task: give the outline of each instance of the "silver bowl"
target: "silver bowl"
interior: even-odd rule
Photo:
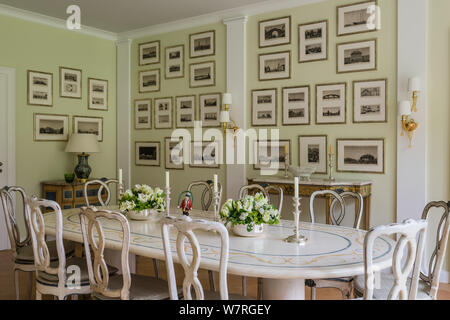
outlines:
[[[299,167],[293,166],[289,166],[288,171],[293,174],[294,177],[298,177],[303,181],[310,181],[310,178],[312,174],[314,174],[317,169],[317,167],[313,166],[305,166]]]

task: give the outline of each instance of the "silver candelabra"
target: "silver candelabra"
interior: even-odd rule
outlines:
[[[219,193],[218,191],[214,191],[214,200],[213,198],[214,204],[214,220],[215,222],[219,222],[219,203],[220,200]]]
[[[328,154],[328,158],[329,176],[328,181],[335,181],[335,179],[332,175],[333,163],[333,154],[331,153]]]
[[[166,206],[166,215],[169,216],[170,214],[170,187],[166,187],[165,190]]]
[[[293,203],[294,209],[293,213],[294,217],[294,234],[283,240],[288,243],[292,243],[300,245],[304,245],[308,239],[304,236],[300,235],[299,230],[299,222],[301,210],[300,211],[300,206],[301,198],[299,197],[293,197]]]

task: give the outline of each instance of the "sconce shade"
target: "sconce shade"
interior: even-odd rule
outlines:
[[[222,96],[222,104],[227,105],[231,105],[232,103],[232,94],[230,93],[224,93]]]
[[[230,116],[229,111],[221,111],[220,116],[220,122],[223,123],[229,123],[230,121]]]
[[[77,134],[75,133],[70,136],[69,142],[66,144],[65,152],[74,153],[96,153],[100,152],[99,144],[96,135],[92,134]]]
[[[419,77],[409,78],[409,90],[410,92],[419,91],[421,90],[421,79]]]
[[[411,105],[410,101],[404,100],[399,103],[398,112],[399,116],[407,116],[411,115]]]

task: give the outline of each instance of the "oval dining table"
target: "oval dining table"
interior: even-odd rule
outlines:
[[[283,239],[293,234],[294,222],[289,220],[281,220],[278,225],[266,226],[264,235],[257,238],[238,237],[230,231],[228,273],[234,275],[263,278],[263,300],[305,300],[305,279],[317,279],[346,277],[364,274],[363,245],[366,232],[345,227],[300,222],[299,233],[308,239],[303,246],[284,242]],[[129,220],[130,228],[130,253],[164,261],[165,257],[161,235],[160,220],[165,214],[161,213],[145,221]],[[220,236],[205,232],[197,232],[197,236],[202,248],[200,269],[219,271],[220,245]],[[83,243],[78,209],[63,210],[63,239]],[[374,245],[374,266],[380,270],[391,267],[394,242],[389,238],[378,238]],[[104,231],[106,249],[121,250],[121,228],[118,223],[106,220],[102,222]],[[47,213],[44,218],[46,231],[49,235],[55,235],[55,213]],[[213,213],[193,210],[190,215],[192,219],[213,219]],[[176,234],[170,233],[174,261],[178,262],[175,246]],[[172,208],[171,216],[181,215],[180,209]],[[117,205],[106,209],[117,210]]]

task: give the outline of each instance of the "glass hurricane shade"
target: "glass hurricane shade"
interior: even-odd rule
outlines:
[[[399,116],[407,116],[411,115],[411,105],[410,101],[404,100],[399,103],[398,112]]]

